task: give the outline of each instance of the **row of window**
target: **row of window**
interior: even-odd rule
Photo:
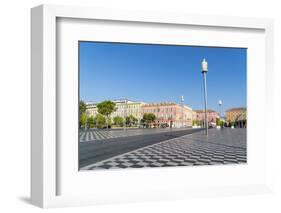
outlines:
[[[127,109],[131,108],[135,108],[133,109],[138,108],[142,107],[139,105],[117,105],[117,107],[122,109],[127,108]]]
[[[146,113],[150,113],[163,112],[167,112],[165,113],[169,112],[172,112],[177,110],[173,108],[156,108],[154,109],[144,109],[142,110]]]

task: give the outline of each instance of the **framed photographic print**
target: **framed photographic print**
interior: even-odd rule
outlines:
[[[177,45],[168,45],[83,41],[79,41],[79,89],[80,93],[79,130],[79,169],[84,170],[159,167],[227,164],[246,163],[246,128],[247,124],[246,107],[246,59],[247,49],[235,47],[212,47]],[[209,97],[207,93],[207,82],[208,62],[211,67],[210,71],[212,76],[208,85]],[[229,83],[229,79],[235,82],[239,82],[239,87],[235,84]],[[206,96],[206,114],[204,102],[202,98]],[[206,56],[209,62],[201,58]],[[206,85],[203,84],[202,78],[206,81]],[[227,108],[224,113],[222,107]]]
[[[268,156],[265,148],[270,145],[268,125],[260,125],[259,118],[265,109],[269,110],[273,100],[270,96],[273,74],[272,55],[272,20],[264,19],[207,16],[192,16],[184,14],[164,14],[135,11],[104,10],[89,8],[44,5],[32,9],[32,163],[32,180],[31,197],[34,204],[43,207],[67,206],[123,202],[137,202],[145,200],[161,200],[200,196],[261,193],[270,191]]]

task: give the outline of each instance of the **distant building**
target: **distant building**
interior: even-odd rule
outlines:
[[[121,100],[115,100],[112,102],[116,103],[117,111],[113,112],[111,115],[112,118],[118,116],[125,118],[126,117],[132,115],[140,121],[142,118],[142,109],[141,107],[146,104],[143,102],[134,101],[123,99],[119,99]]]
[[[90,102],[86,102],[85,105],[86,103],[86,114],[89,116],[94,116],[94,117],[98,114],[97,110],[98,110],[96,106],[98,104]]]
[[[158,103],[146,104],[142,106],[142,115],[145,113],[152,113],[156,116],[156,120],[154,124],[152,124],[156,127],[160,127],[161,125],[168,124],[169,127],[177,128],[180,127],[185,127],[192,126],[192,110],[190,107],[183,105],[179,105],[175,103],[169,102],[161,102],[163,103]]]
[[[247,111],[245,107],[242,107],[238,108],[233,108],[226,110],[226,122],[227,122],[231,125],[233,125],[237,127],[244,128],[247,126]]]
[[[116,104],[117,110],[111,114],[111,118],[118,116],[125,118],[126,117],[132,115],[138,119],[140,121],[142,117],[142,111],[141,107],[145,104],[144,102],[140,102],[123,99],[119,99],[121,100],[115,100],[111,101],[114,102]],[[93,103],[89,102],[87,103],[86,104],[87,108],[86,111],[87,115],[95,117],[98,113],[97,103]]]
[[[193,120],[194,120],[198,121],[200,125],[204,126],[205,116],[205,110],[194,110],[193,113]],[[207,112],[208,119],[208,123],[212,123],[215,124],[217,119],[220,118],[219,113],[214,110],[210,109],[208,109]]]

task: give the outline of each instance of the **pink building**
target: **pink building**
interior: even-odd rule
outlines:
[[[155,127],[161,127],[161,125],[167,125],[170,127],[176,128],[183,127],[192,126],[192,109],[189,107],[184,105],[184,106],[169,102],[162,102],[164,103],[159,103],[147,104],[142,106],[142,115],[145,113],[152,113],[156,116],[156,120],[154,124],[152,125]]]
[[[194,110],[193,116],[193,120],[200,122],[198,123],[202,125],[203,125],[205,118],[205,111],[203,110]],[[216,123],[216,119],[221,117],[219,115],[216,111],[209,109],[207,111],[208,118],[208,122],[211,123],[215,124]]]

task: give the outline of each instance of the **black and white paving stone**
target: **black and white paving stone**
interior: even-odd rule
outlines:
[[[232,129],[226,128],[221,130],[213,129],[209,130],[209,137],[204,136],[204,131],[197,132],[192,134],[164,141],[128,152],[99,162],[82,167],[81,170],[117,169],[126,168],[160,167],[179,166],[213,165],[216,164],[238,164],[247,162],[246,131],[246,129]]]
[[[105,129],[99,130],[101,129],[89,129],[85,130],[81,129],[79,133],[80,142],[84,142],[102,140],[106,139],[124,137],[142,135],[159,133],[168,132],[179,131],[183,131],[188,129],[190,128],[171,128],[173,129],[167,128],[147,129],[141,129],[137,128],[135,129],[109,129],[110,130]]]

